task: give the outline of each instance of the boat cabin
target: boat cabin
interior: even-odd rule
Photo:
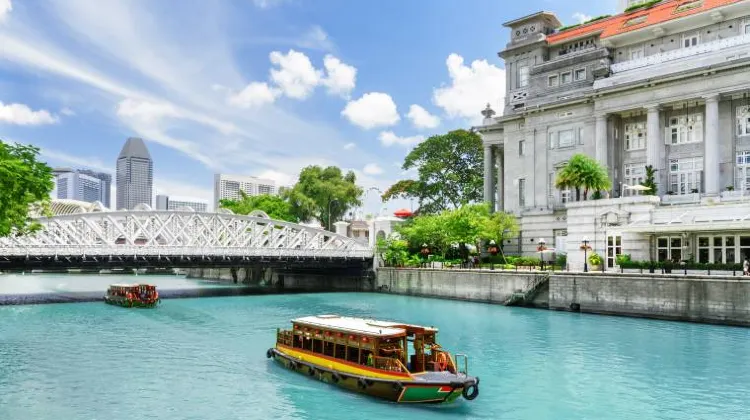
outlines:
[[[350,363],[388,371],[401,371],[413,374],[428,371],[449,371],[455,374],[455,365],[449,353],[442,350],[436,341],[437,328],[332,315],[318,315],[292,320],[293,330],[278,330],[278,344]]]

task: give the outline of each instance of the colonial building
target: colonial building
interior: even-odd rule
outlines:
[[[566,253],[572,265],[583,265],[583,253],[578,250],[585,235],[594,251],[606,257],[608,268],[615,267],[615,255],[625,253],[638,260],[693,260],[703,262],[739,263],[750,251],[750,0],[667,0],[659,2],[621,2],[623,12],[564,29],[555,14],[543,11],[505,23],[511,40],[498,55],[505,61],[507,94],[502,117],[487,106],[483,125],[475,129],[483,136],[485,148],[485,198],[498,210],[517,214],[521,228],[521,237],[505,244],[507,250],[533,256],[540,238],[547,238],[546,244]],[[614,187],[601,198],[578,203],[573,191],[559,191],[553,185],[557,173],[575,153],[589,154],[605,166]],[[648,165],[655,169],[656,197],[643,196],[634,186],[644,182]]]

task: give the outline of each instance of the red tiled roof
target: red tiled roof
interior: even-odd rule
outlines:
[[[648,9],[625,13],[560,32],[546,36],[549,44],[556,44],[585,36],[599,33],[601,39],[617,35],[669,21],[675,19],[703,12],[745,0],[703,0],[702,5],[679,13],[675,13],[676,8],[683,4],[692,2],[694,0],[670,0]],[[626,22],[646,15],[646,20],[642,23],[625,26]]]

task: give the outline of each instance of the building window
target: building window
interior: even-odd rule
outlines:
[[[523,65],[519,67],[518,72],[518,85],[521,89],[522,88],[527,86],[529,81],[529,69],[527,65]]]
[[[565,147],[570,147],[575,145],[575,133],[573,129],[569,130],[565,130],[559,131],[558,136],[558,147],[562,148]]]
[[[578,143],[579,145],[583,145],[584,143],[584,128],[582,127],[581,126],[578,130]]]
[[[750,19],[743,21],[742,26],[741,34],[750,34]]]
[[[676,145],[681,144],[703,142],[703,116],[700,114],[693,114],[686,116],[669,118],[666,137],[667,144]]]
[[[525,154],[525,142],[526,141],[522,140],[518,142],[519,146],[518,148],[519,150],[519,156],[524,156]]]
[[[553,87],[558,86],[559,80],[559,79],[557,75],[550,75],[548,79],[548,85],[549,87]]]
[[[626,27],[630,26],[637,25],[638,25],[646,22],[648,15],[643,15],[628,20],[622,25]]]
[[[703,158],[685,158],[681,159],[670,159],[670,170],[669,174],[670,178],[670,192],[673,194],[682,195],[701,192],[701,187],[703,164]]]
[[[524,206],[525,208],[525,190],[526,182],[525,178],[521,178],[518,182],[518,191],[519,207],[523,208]]]
[[[739,239],[740,250],[739,259],[737,262],[743,261],[746,258],[750,258],[750,236],[740,236]]]
[[[691,1],[683,2],[683,3],[677,6],[674,13],[680,13],[700,7],[704,4],[702,0],[693,0]]]
[[[548,199],[548,203],[550,204],[554,203],[555,180],[555,176],[556,176],[555,172],[550,172],[548,175],[547,193]]]
[[[571,83],[572,79],[572,72],[568,71],[569,72],[562,73],[561,76],[560,82],[563,84]]]
[[[635,47],[631,47],[629,50],[629,59],[631,60],[635,60],[643,58],[644,54],[644,49],[643,45],[640,45]]]
[[[575,72],[575,80],[577,81],[581,81],[586,79],[586,69],[584,68],[582,69],[577,69]]]
[[[750,106],[743,106],[737,108],[736,114],[737,118],[737,136],[743,136],[750,135]]]
[[[724,235],[722,236],[699,236],[697,242],[697,250],[698,262],[703,263],[723,263],[730,264],[742,262],[746,257],[750,256],[750,236],[736,235]]]
[[[645,163],[633,163],[629,164],[624,164],[624,172],[623,183],[629,186],[639,185],[643,183],[645,179]],[[629,196],[634,195],[637,193],[633,190],[623,190],[623,196]]]
[[[626,151],[641,150],[646,148],[646,128],[644,123],[632,123],[630,124],[625,124],[624,128],[625,148]]]
[[[618,235],[612,235],[607,237],[607,252],[606,256],[607,262],[607,268],[613,268],[616,264],[616,257],[622,254],[622,237]]]
[[[742,193],[742,195],[750,195],[750,151],[743,151],[741,152],[737,152],[736,157],[736,174],[735,187],[739,189]]]
[[[657,240],[657,259],[660,263],[668,260],[674,262],[678,262],[682,260],[682,237],[659,237]]]
[[[697,46],[700,42],[700,40],[699,33],[695,33],[683,35],[683,47],[686,48]]]

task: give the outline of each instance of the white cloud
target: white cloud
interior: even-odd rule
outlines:
[[[418,135],[413,136],[409,137],[400,137],[391,131],[384,131],[379,134],[379,139],[382,144],[387,147],[394,145],[399,145],[407,147],[413,146],[421,142],[425,139],[424,136]]]
[[[76,114],[71,108],[67,107],[64,107],[60,110],[60,114],[67,116],[75,116]]]
[[[130,118],[139,120],[145,122],[154,122],[165,117],[180,117],[180,114],[172,104],[164,102],[151,102],[129,98],[120,102],[117,107],[117,115],[122,118]]]
[[[345,116],[350,122],[362,128],[367,129],[395,125],[400,119],[396,105],[390,95],[378,92],[365,93],[361,98],[348,102],[341,114]]]
[[[73,156],[65,152],[55,150],[47,148],[41,148],[40,153],[43,158],[47,159],[51,166],[69,166],[86,168],[102,172],[110,173],[114,173],[113,168],[103,163],[99,158],[90,156],[86,157]]]
[[[264,9],[270,8],[278,5],[284,2],[286,0],[252,0],[255,5],[259,8]]]
[[[29,126],[34,125],[56,124],[59,120],[58,117],[45,110],[34,111],[25,104],[11,103],[13,104],[4,104],[0,101],[0,123]]]
[[[266,170],[257,175],[259,178],[266,179],[270,179],[275,181],[277,188],[281,186],[286,187],[291,186],[295,183],[296,179],[294,176],[280,171],[272,170]]]
[[[11,0],[0,0],[0,23],[4,22],[5,21],[12,10],[12,4]]]
[[[249,108],[261,106],[269,103],[273,103],[281,92],[277,89],[271,88],[266,82],[252,82],[239,92],[230,96],[228,100],[231,105],[242,108]]]
[[[325,51],[330,51],[334,50],[334,45],[329,36],[320,26],[315,25],[299,39],[293,43],[297,44],[300,48],[317,49]]]
[[[577,12],[572,15],[574,19],[578,21],[578,23],[583,23],[592,19],[592,16],[579,12]]]
[[[308,97],[321,80],[321,72],[314,68],[309,58],[303,53],[294,50],[290,50],[286,55],[277,51],[271,52],[270,57],[271,63],[279,67],[278,69],[271,69],[270,73],[271,79],[282,91],[287,97],[298,99],[304,99]]]
[[[351,150],[355,148],[356,146],[356,144],[354,143],[348,143],[343,146],[344,151],[345,150]]]
[[[440,119],[438,117],[431,114],[421,106],[413,104],[410,107],[407,117],[411,120],[413,125],[417,128],[433,128],[437,127],[440,123]]]
[[[370,163],[366,165],[365,165],[362,171],[366,174],[371,175],[378,175],[383,173],[383,169],[381,167],[374,163]]]
[[[446,63],[451,80],[450,86],[445,86],[435,89],[433,93],[433,103],[444,110],[450,118],[460,117],[475,120],[481,120],[481,111],[487,103],[495,104],[495,108],[500,108],[504,101],[505,93],[505,71],[489,63],[485,60],[475,60],[470,67],[464,65],[464,60],[460,55],[453,53],[447,58]]]
[[[351,92],[355,87],[357,70],[355,67],[345,64],[337,58],[331,55],[326,55],[324,59],[324,65],[327,75],[321,82],[328,87],[328,92],[332,94],[339,95],[348,99]]]

